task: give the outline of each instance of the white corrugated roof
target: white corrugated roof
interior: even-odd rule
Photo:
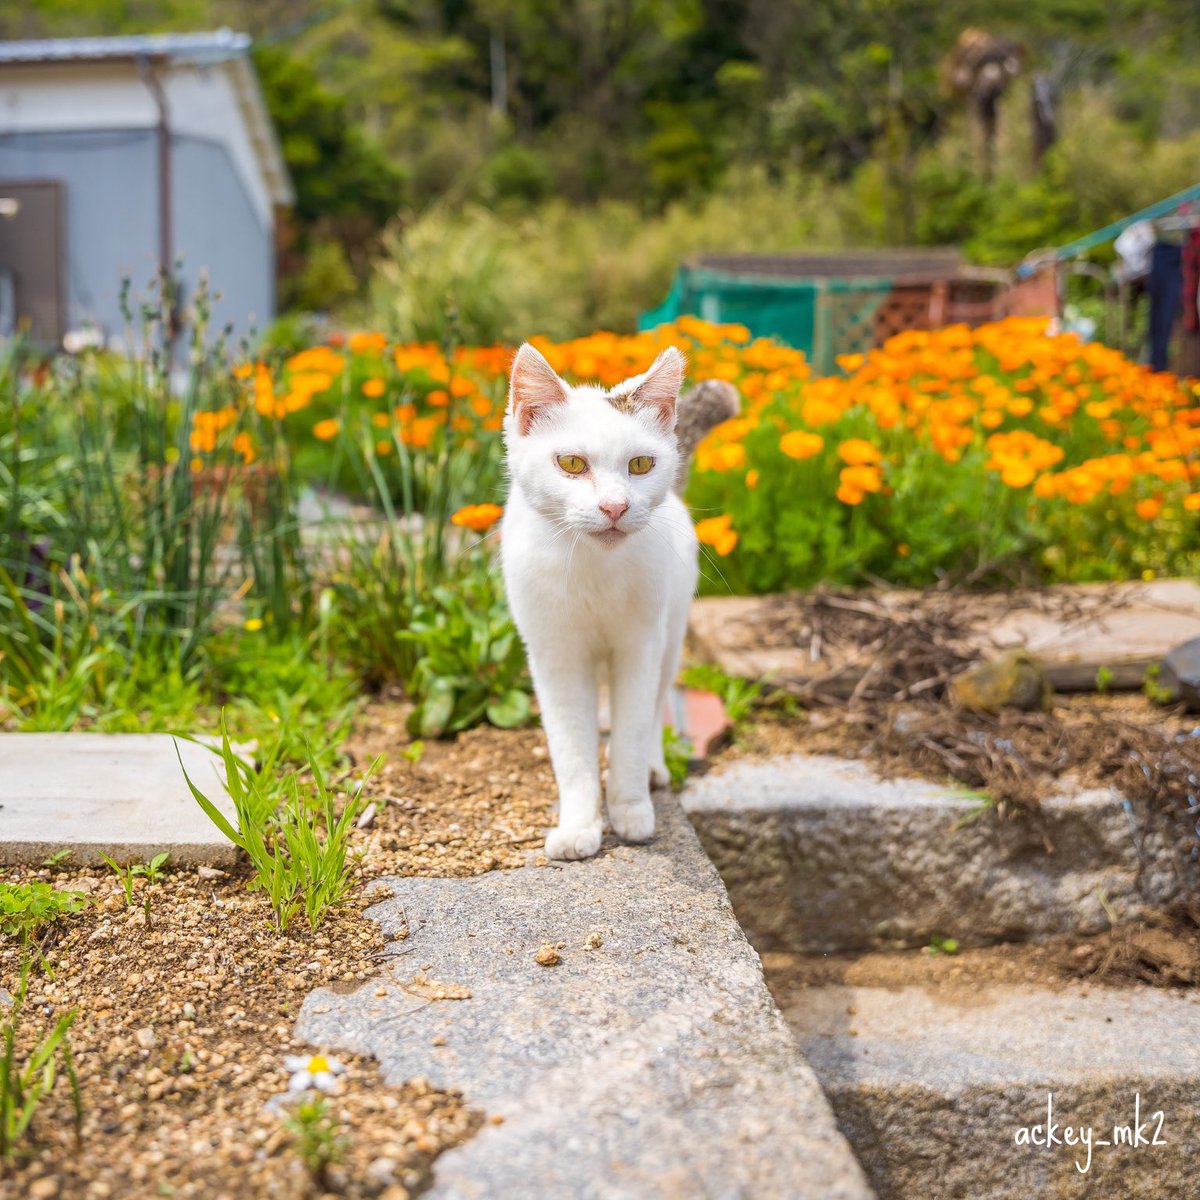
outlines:
[[[247,55],[251,42],[248,35],[223,28],[214,32],[49,39],[18,41],[0,41],[0,63],[55,62],[120,58],[153,57],[212,62]]]
[[[166,64],[223,66],[230,71],[240,102],[240,107],[273,204],[291,204],[295,196],[270,115],[265,104],[250,57],[251,37],[225,28],[213,32],[50,39],[19,41],[0,41],[0,66],[90,64],[151,59]]]

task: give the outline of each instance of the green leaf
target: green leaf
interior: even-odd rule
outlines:
[[[530,717],[531,707],[528,694],[518,689],[511,689],[487,705],[486,714],[489,721],[494,725],[501,728],[515,728],[526,723]]]

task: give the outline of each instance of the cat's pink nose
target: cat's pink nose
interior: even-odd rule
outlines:
[[[615,524],[619,519],[628,509],[628,503],[623,501],[611,501],[598,504],[599,509]]]

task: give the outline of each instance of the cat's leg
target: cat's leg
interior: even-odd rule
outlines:
[[[653,739],[658,736],[661,758],[661,712],[657,710],[662,657],[643,644],[623,648],[614,653],[612,667],[612,720],[607,787],[608,816],[614,832],[625,840],[638,842],[650,839],[654,835],[655,815],[649,792],[650,768],[654,760]]]
[[[593,664],[554,658],[540,662],[535,673],[535,686],[559,792],[559,824],[546,835],[546,854],[553,859],[583,859],[597,854],[602,836],[601,800],[598,754],[597,686]]]

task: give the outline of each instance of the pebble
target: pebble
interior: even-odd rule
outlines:
[[[537,952],[535,956],[535,961],[540,965],[547,967],[555,966],[561,963],[562,959],[557,948],[549,943],[545,943]]]
[[[147,1050],[154,1048],[158,1043],[157,1037],[153,1029],[148,1026],[137,1031],[135,1035],[135,1040],[140,1047]]]
[[[30,1200],[50,1200],[58,1195],[58,1183],[54,1178],[44,1177],[35,1181],[30,1185],[28,1193]]]

